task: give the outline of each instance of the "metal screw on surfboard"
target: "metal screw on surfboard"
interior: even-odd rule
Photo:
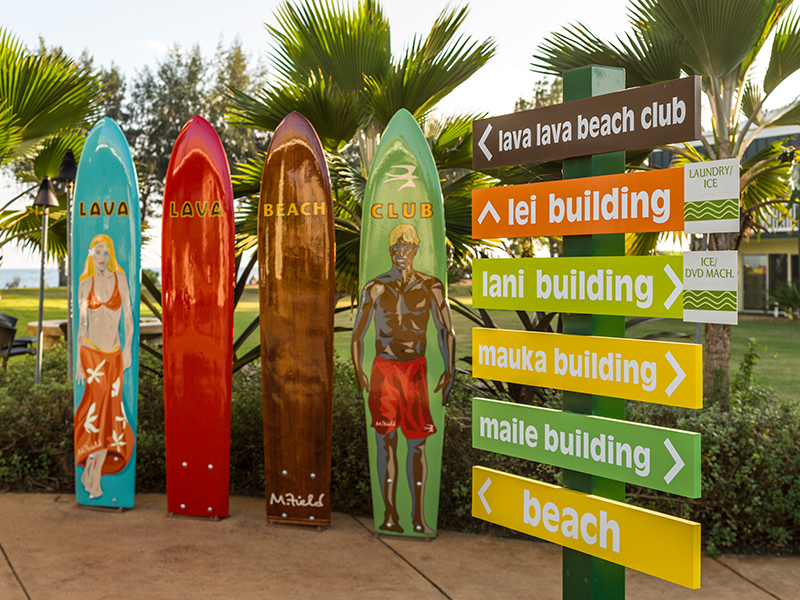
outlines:
[[[73,317],[72,294],[72,285],[73,265],[71,245],[71,200],[72,192],[77,173],[77,163],[71,149],[67,149],[64,155],[62,162],[55,180],[65,183],[66,199],[67,231],[67,270],[68,274],[67,283],[67,302],[68,306],[67,333],[68,365],[68,372],[72,378],[73,370],[73,347],[72,342],[73,330],[72,317]]]
[[[47,247],[48,219],[48,212],[50,207],[55,207],[59,206],[52,183],[50,181],[49,177],[45,176],[40,186],[39,191],[34,201],[34,206],[42,206],[41,266],[40,273],[39,303],[38,320],[37,353],[36,361],[35,382],[38,385],[41,381],[41,365],[43,349],[43,333],[42,329],[43,315],[44,289],[45,266]]]
[[[316,478],[316,474],[315,473],[311,473],[310,477],[312,478],[310,479],[314,479]]]
[[[283,470],[282,473],[283,476],[287,476],[288,475],[288,471],[287,470]]]

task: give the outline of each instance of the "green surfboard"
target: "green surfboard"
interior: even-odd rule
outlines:
[[[412,115],[404,109],[395,114],[384,133],[368,177],[362,219],[359,279],[359,307],[354,326],[352,349],[357,378],[365,402],[375,529],[382,534],[431,537],[436,535],[440,487],[445,403],[453,383],[455,342],[446,295],[446,252],[443,203],[438,173],[426,139]]]

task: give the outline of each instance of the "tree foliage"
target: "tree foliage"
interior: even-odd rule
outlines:
[[[771,144],[745,162],[744,153],[763,129],[770,126],[800,124],[800,100],[768,111],[765,107],[768,99],[800,66],[800,15],[789,11],[792,0],[632,0],[629,6],[630,31],[612,42],[600,39],[584,24],[576,23],[548,36],[534,55],[534,71],[557,76],[567,69],[593,64],[626,68],[627,86],[635,86],[672,79],[685,75],[702,75],[702,90],[711,107],[712,131],[702,136],[702,154],[687,145],[665,147],[685,162],[739,157],[740,161],[740,232],[731,234],[710,234],[708,246],[710,250],[736,250],[743,239],[762,225],[768,215],[785,214],[788,208],[779,202],[787,196],[789,163],[781,160],[787,147],[782,143]],[[730,355],[730,326],[711,324],[706,326],[705,379],[706,395],[715,387],[720,390],[723,406],[727,406],[728,366]],[[758,61],[767,64],[767,70],[760,80],[755,67]],[[647,251],[647,243],[641,243],[638,250]],[[649,236],[649,243],[654,244],[657,236]],[[772,45],[766,42],[774,32]]]
[[[88,125],[101,115],[104,92],[102,77],[83,62],[66,56],[60,48],[47,48],[41,39],[37,52],[30,51],[6,29],[0,28],[0,166],[16,174],[19,181],[36,185],[46,176],[56,177],[66,149],[71,149],[79,157]],[[0,247],[12,241],[18,241],[24,246],[39,248],[41,241],[42,218],[40,209],[27,207],[17,211],[4,211],[0,215]],[[58,198],[62,205],[49,211],[51,215],[47,254],[62,257],[66,252],[65,202],[63,194]]]
[[[130,97],[122,105],[121,114],[124,118],[120,124],[131,146],[139,178],[142,220],[159,214],[165,180],[173,146],[181,130],[188,120],[198,114],[206,117],[219,133],[231,165],[265,147],[267,142],[266,135],[247,135],[236,127],[225,123],[223,119],[226,87],[236,85],[248,90],[259,85],[264,77],[263,69],[252,68],[240,41],[237,37],[227,49],[219,42],[215,57],[211,60],[204,58],[197,43],[187,50],[174,45],[154,70],[147,66],[137,73],[130,86]]]
[[[438,102],[488,62],[495,52],[495,42],[490,39],[480,42],[458,33],[467,15],[467,8],[443,10],[426,36],[414,37],[400,57],[392,55],[390,27],[380,4],[374,0],[361,0],[354,9],[321,2],[283,3],[276,11],[278,25],[269,29],[275,48],[272,64],[276,79],[256,96],[238,88],[231,89],[230,124],[272,132],[289,112],[298,111],[311,121],[329,157],[329,166],[334,190],[337,255],[337,288],[356,296],[361,215],[366,179],[382,131],[400,107],[409,110],[422,126],[428,138],[443,182],[448,245],[455,260],[463,260],[475,244],[470,235],[470,190],[477,185],[489,185],[491,176],[471,173],[471,121],[478,115],[462,115],[445,118],[431,116],[431,112]],[[265,157],[253,155],[234,177],[234,193],[246,196],[239,216],[238,241],[240,249],[254,246],[258,187]]]

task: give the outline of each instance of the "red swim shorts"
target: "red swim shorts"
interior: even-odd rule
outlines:
[[[373,364],[371,376],[368,403],[372,419],[372,426],[379,434],[384,435],[400,427],[406,439],[417,439],[429,436],[437,432],[430,413],[427,386],[427,368],[424,356],[408,362],[396,362],[376,357]]]

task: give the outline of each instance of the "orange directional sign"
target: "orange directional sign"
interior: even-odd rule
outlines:
[[[479,466],[473,466],[472,516],[503,526],[694,589],[700,588],[700,558],[701,528],[700,524],[592,495],[577,492]]]
[[[641,172],[481,189],[473,191],[473,238],[480,239],[503,237],[525,237],[635,232],[675,231],[684,229],[684,168],[675,168]]]
[[[472,350],[473,377],[607,396],[696,409],[702,408],[702,346],[693,344],[594,336],[582,336],[548,333],[481,328],[474,328]]]

